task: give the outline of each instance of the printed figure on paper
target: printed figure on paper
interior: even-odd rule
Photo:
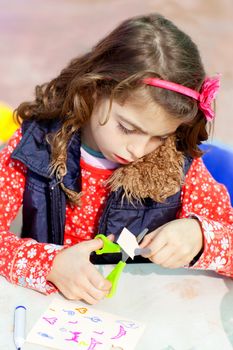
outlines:
[[[122,349],[133,350],[144,330],[145,326],[139,322],[132,320],[125,319],[119,316],[91,308],[83,308],[76,304],[68,301],[60,300],[54,300],[38,321],[27,337],[27,341],[38,344],[48,346],[55,349],[78,350],[79,348],[83,350],[101,350]]]

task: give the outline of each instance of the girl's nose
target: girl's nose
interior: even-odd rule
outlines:
[[[146,153],[146,144],[141,143],[143,142],[139,142],[136,144],[137,143],[133,144],[132,143],[127,146],[127,150],[130,154],[133,159],[133,160],[137,160],[139,158],[143,157]]]
[[[131,140],[130,141],[127,146],[127,150],[130,154],[134,161],[153,151],[162,144],[161,140],[154,137],[154,138],[148,135],[144,135],[144,137],[143,138],[141,134],[137,139]]]

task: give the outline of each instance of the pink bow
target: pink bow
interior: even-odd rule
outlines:
[[[214,112],[211,106],[211,104],[215,98],[220,86],[220,75],[216,75],[218,76],[211,78],[207,78],[205,79],[201,88],[198,100],[199,100],[199,108],[204,112],[205,116],[208,121],[212,121],[214,118]]]
[[[203,112],[207,120],[209,121],[213,120],[214,116],[214,112],[211,106],[211,104],[215,98],[218,90],[220,86],[220,73],[215,77],[211,78],[207,77],[204,81],[201,87],[200,92],[179,84],[169,81],[156,78],[146,78],[142,81],[146,84],[174,91],[179,93],[193,98],[199,102],[199,107]]]

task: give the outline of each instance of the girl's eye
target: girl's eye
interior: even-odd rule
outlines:
[[[169,136],[164,136],[166,137],[159,137],[159,141],[164,142],[165,142],[168,137]]]
[[[127,134],[131,134],[136,132],[136,130],[133,130],[125,128],[122,124],[118,123],[118,127],[122,133]]]
[[[134,129],[128,129],[121,124],[119,122],[117,125],[121,132],[125,134],[132,134],[139,133],[139,131]],[[155,138],[161,142],[165,142],[168,137],[169,136],[155,136]]]

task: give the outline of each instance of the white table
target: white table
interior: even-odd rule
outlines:
[[[146,323],[146,330],[135,350],[228,350],[233,349],[233,280],[219,276],[214,273],[180,269],[172,270],[163,269],[153,264],[126,265],[116,295],[113,299],[106,299],[93,307]],[[15,350],[13,339],[13,322],[14,306],[21,304],[27,305],[27,333],[32,327],[38,318],[46,309],[54,297],[64,298],[57,294],[49,296],[45,296],[37,292],[9,284],[4,278],[0,277],[0,350]],[[22,350],[40,350],[48,348],[26,343]],[[101,270],[105,276],[111,270],[113,266],[101,266]]]

